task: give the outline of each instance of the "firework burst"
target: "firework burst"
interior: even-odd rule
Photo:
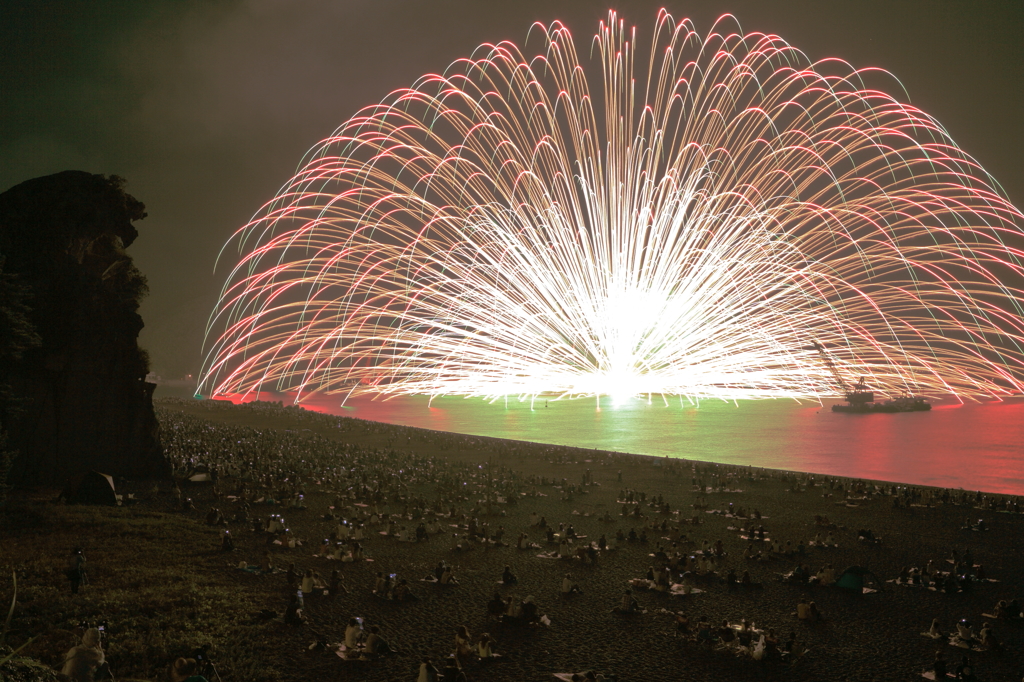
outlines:
[[[645,58],[637,56],[636,33],[612,12],[580,60],[570,32],[560,22],[532,29],[543,48],[529,59],[512,43],[481,46],[475,54],[357,114],[309,152],[295,175],[228,244],[240,253],[211,318],[201,390],[214,395],[260,391],[501,396],[670,395],[729,398],[820,398],[840,391],[834,377],[811,347],[820,342],[849,383],[862,375],[876,392],[1000,396],[1022,391],[1021,213],[932,117],[885,92],[899,86],[886,72],[854,69],[840,60],[811,61],[776,35],[741,32],[732,17],[722,17],[705,37],[662,12]]]

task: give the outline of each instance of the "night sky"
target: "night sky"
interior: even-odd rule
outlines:
[[[704,0],[697,2],[510,0],[29,0],[0,3],[0,192],[28,178],[70,169],[125,176],[128,191],[146,203],[149,215],[131,252],[150,282],[151,293],[141,310],[146,326],[140,342],[150,351],[155,372],[169,378],[199,372],[204,327],[231,262],[213,272],[218,249],[292,175],[304,152],[356,112],[428,72],[437,72],[481,43],[508,40],[523,44],[531,22],[561,20],[572,30],[582,58],[598,23],[612,7],[639,28],[640,43],[648,42],[658,9],[664,5],[677,20],[689,15],[704,34],[721,13],[734,13],[745,31],[776,33],[814,60],[839,56],[857,66],[889,69],[904,85],[912,103],[939,120],[958,144],[994,176],[1017,207],[1024,205],[1024,2],[921,0],[796,1]]]

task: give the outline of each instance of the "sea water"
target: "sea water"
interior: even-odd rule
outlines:
[[[387,400],[349,399],[343,407],[337,396],[318,396],[302,401],[306,407],[329,413],[441,431],[649,455],[687,458],[722,463],[1024,495],[1024,398],[985,403],[940,402],[929,412],[886,414],[859,414],[831,413],[830,404],[800,403],[785,400],[724,402],[708,400],[695,404],[676,398],[629,399],[615,402],[608,398],[596,399],[520,401],[514,398],[491,402],[476,398],[411,396]]]

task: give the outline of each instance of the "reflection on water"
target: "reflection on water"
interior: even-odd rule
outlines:
[[[444,431],[651,455],[679,457],[726,463],[1016,494],[1024,494],[1024,400],[1013,400],[982,405],[941,404],[925,413],[852,415],[832,412],[826,407],[781,401],[702,402],[699,407],[673,402],[634,400],[614,405],[609,398],[583,400],[524,403],[513,400],[489,403],[480,399],[405,397],[384,401],[352,399],[342,408],[337,397],[317,396],[302,402],[309,409],[371,420]]]

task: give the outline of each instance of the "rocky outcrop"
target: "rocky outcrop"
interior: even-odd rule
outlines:
[[[146,281],[125,251],[139,235],[132,223],[145,217],[144,204],[122,191],[123,179],[74,171],[67,171],[23,182],[0,195],[0,253],[5,259],[4,272],[13,273],[30,292],[31,319],[42,343],[24,353],[20,361],[0,369],[13,394],[21,399],[20,409],[4,419],[10,447],[18,453],[12,465],[9,482],[15,485],[62,484],[73,473],[91,469],[130,478],[167,477],[171,469],[163,455],[152,400],[153,385],[145,382],[149,360],[136,341],[144,323],[136,310],[147,289]]]

